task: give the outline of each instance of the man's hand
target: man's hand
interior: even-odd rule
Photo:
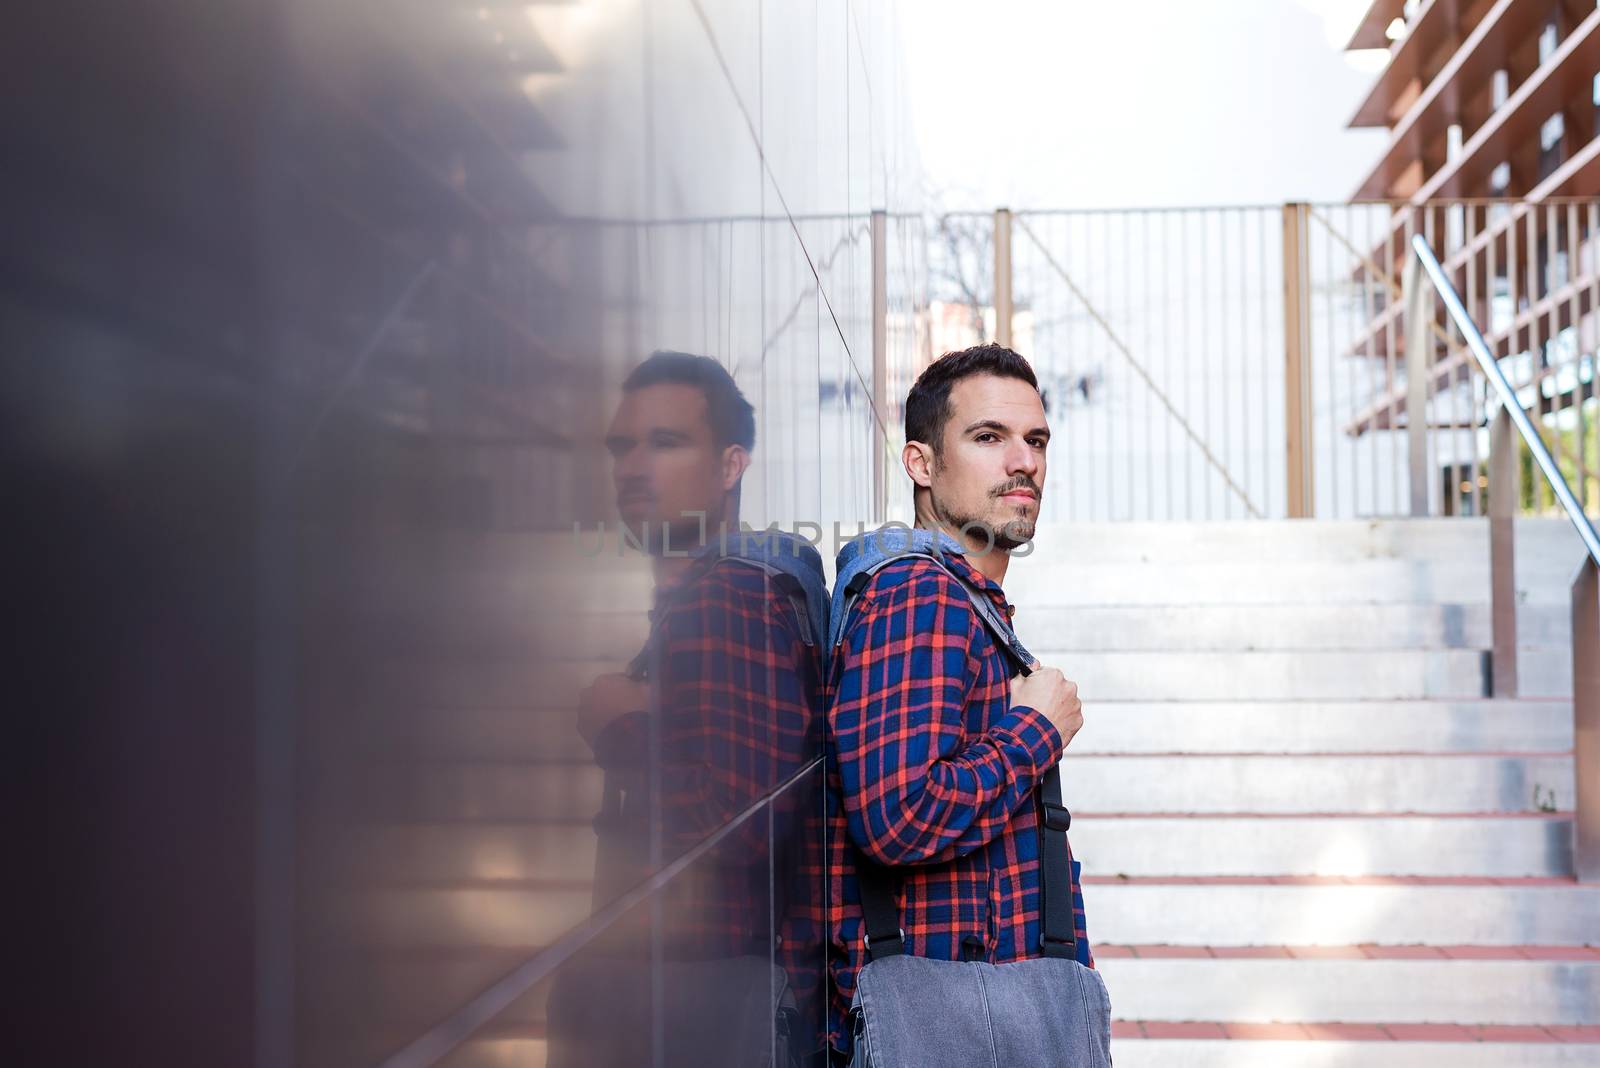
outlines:
[[[648,684],[619,673],[601,675],[579,693],[577,723],[580,734],[592,746],[606,726],[627,713],[644,709],[648,701]]]
[[[1069,744],[1084,722],[1077,684],[1067,679],[1059,669],[1042,667],[1035,660],[1033,673],[1027,676],[1018,675],[1011,680],[1011,704],[1036,708],[1055,726],[1065,745]]]

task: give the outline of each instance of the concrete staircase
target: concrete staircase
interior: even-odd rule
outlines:
[[[1529,520],[1518,528],[1522,697],[1485,699],[1489,628],[1486,524],[1470,520],[1086,525],[1046,528],[1007,581],[1028,646],[1081,684],[1087,720],[1064,765],[1075,849],[1085,868],[1090,938],[1114,998],[1117,1066],[1592,1065],[1600,1063],[1600,890],[1571,878],[1572,726],[1566,587],[1581,549],[1562,522]],[[301,1021],[313,1034],[302,1064],[376,1063],[515,968],[590,912],[598,779],[571,724],[576,690],[602,671],[616,670],[643,638],[649,579],[636,560],[575,590],[572,575],[548,574],[550,546],[498,535],[446,548],[390,545],[347,598],[377,619],[407,620],[408,653],[347,711],[348,754],[326,778],[343,790],[325,809],[345,815],[324,837],[316,908],[327,933],[307,932]],[[544,984],[511,1004],[445,1062],[456,1067],[544,1063]],[[584,603],[577,616],[552,617],[532,605]]]
[[[1488,699],[1488,526],[1472,519],[1380,521],[1074,525],[1040,529],[1033,557],[1014,562],[1008,583],[1022,637],[1039,657],[1079,682],[1087,719],[1063,766],[1075,850],[1084,867],[1090,938],[1113,998],[1118,1068],[1283,1065],[1600,1065],[1600,886],[1578,886],[1571,873],[1573,781],[1568,582],[1582,550],[1564,521],[1520,521],[1518,555],[1521,697]]]

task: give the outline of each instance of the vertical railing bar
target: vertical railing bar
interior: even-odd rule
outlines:
[[[1336,271],[1335,246],[1325,229],[1310,231],[1320,233],[1324,246],[1324,266],[1326,270],[1322,300],[1327,330],[1327,349],[1325,354],[1326,376],[1328,389],[1327,408],[1327,428],[1329,477],[1327,482],[1329,509],[1326,515],[1331,518],[1342,518],[1339,475],[1337,412],[1338,408],[1337,371],[1339,356],[1337,347],[1334,299]],[[1311,357],[1315,368],[1314,345]],[[1313,412],[1313,427],[1316,418]]]
[[[1578,223],[1576,202],[1569,202],[1566,207],[1566,284],[1569,291],[1569,311],[1571,346],[1572,387],[1571,398],[1562,409],[1573,407],[1578,395],[1581,381],[1582,343],[1580,289],[1577,283],[1582,276],[1580,229]],[[1588,479],[1587,460],[1581,428],[1581,405],[1580,410],[1574,413],[1573,420],[1575,435],[1575,470],[1580,488],[1580,504],[1584,497],[1582,490]],[[1558,375],[1555,385],[1555,393],[1559,397],[1561,393],[1561,383]],[[1557,436],[1561,436],[1562,420],[1557,419]]]
[[[1139,251],[1142,272],[1141,309],[1141,344],[1146,353],[1146,362],[1155,367],[1152,341],[1151,316],[1152,300],[1150,263],[1152,258],[1149,245],[1150,214],[1144,211],[1140,216],[1140,233],[1141,239]],[[1153,428],[1154,405],[1150,390],[1144,392],[1145,404],[1146,470],[1145,485],[1145,519],[1154,521],[1154,482],[1155,474]]]
[[[1506,273],[1508,285],[1509,313],[1507,317],[1505,331],[1505,356],[1511,359],[1514,374],[1518,345],[1518,335],[1516,323],[1519,312],[1522,288],[1525,279],[1521,269],[1521,254],[1517,205],[1513,205],[1507,221],[1507,248]],[[1513,451],[1520,454],[1520,441],[1514,438],[1512,444]],[[1497,344],[1491,352],[1498,362],[1501,357]],[[1514,389],[1517,384],[1508,376]],[[1516,504],[1520,509],[1520,499]]]
[[[1183,329],[1180,336],[1186,349],[1182,362],[1184,401],[1185,410],[1193,412],[1192,393],[1192,374],[1194,359],[1194,335],[1190,328],[1190,298],[1193,288],[1189,281],[1189,227],[1190,211],[1179,214],[1179,233],[1181,249],[1179,259],[1181,270],[1180,285],[1183,313]],[[1193,501],[1193,480],[1191,466],[1192,456],[1189,449],[1184,449],[1183,461],[1185,502],[1185,520],[1192,520],[1196,517]]]
[[[1429,407],[1428,454],[1429,515],[1444,515],[1443,484],[1440,478],[1446,452],[1448,427],[1443,425],[1436,429],[1431,425],[1432,412],[1439,401],[1449,399],[1440,395],[1441,388],[1433,378],[1435,367],[1449,358],[1451,343],[1447,335],[1437,335],[1439,343],[1430,345],[1426,350],[1427,375],[1425,379],[1430,396]],[[1430,204],[1425,210],[1424,233],[1431,245],[1444,242],[1449,221],[1444,216],[1445,207],[1438,204]],[[1433,490],[1436,485],[1440,488],[1440,498],[1435,505]],[[1442,410],[1441,419],[1448,419],[1449,413]]]
[[[1104,520],[1108,522],[1114,519],[1115,478],[1113,474],[1114,452],[1111,406],[1114,388],[1112,384],[1113,371],[1108,339],[1101,337],[1100,342],[1106,349],[1103,365],[1103,403],[1100,413],[1104,444],[1106,448],[1104,462],[1106,472],[1104,502]],[[1102,280],[1103,291],[1097,301],[1099,307],[1109,307],[1111,300],[1111,236],[1112,214],[1108,213],[1101,217],[1101,269],[1094,273]]]
[[[1217,214],[1218,230],[1218,287],[1219,353],[1217,368],[1222,421],[1222,440],[1219,450],[1225,464],[1232,467],[1232,427],[1230,397],[1231,391],[1228,387],[1229,360],[1229,343],[1228,274],[1226,262],[1226,209],[1219,209]],[[1225,499],[1222,518],[1233,519],[1233,501],[1230,497]]]
[[[1271,394],[1269,369],[1272,365],[1269,355],[1273,347],[1270,343],[1271,328],[1270,321],[1273,288],[1268,284],[1268,266],[1269,246],[1267,235],[1267,215],[1265,209],[1255,209],[1257,228],[1257,291],[1261,312],[1261,330],[1256,349],[1261,387],[1262,438],[1263,448],[1262,498],[1264,514],[1270,517],[1272,513],[1271,442],[1276,440],[1271,431]]]
[[[1539,244],[1537,236],[1538,209],[1534,207],[1527,214],[1526,256],[1527,260],[1527,292],[1529,309],[1527,358],[1528,380],[1522,383],[1512,383],[1519,389],[1531,385],[1535,396],[1533,418],[1538,419],[1536,372],[1539,361],[1539,318],[1537,314],[1537,307],[1539,300]],[[1531,503],[1535,512],[1543,511],[1542,489],[1537,478],[1530,488]],[[1514,318],[1513,323],[1513,350],[1516,349],[1517,332]]]
[[[1464,397],[1456,386],[1451,387],[1456,395],[1452,408],[1459,413],[1465,407],[1465,413],[1459,419],[1458,443],[1465,442],[1467,497],[1474,517],[1482,515],[1478,491],[1476,443],[1477,439],[1475,409],[1472,404],[1475,378],[1472,372],[1472,361],[1466,360],[1463,364],[1462,378],[1466,387]],[[1469,317],[1475,322],[1483,323],[1478,313],[1476,254],[1470,251],[1476,232],[1476,208],[1470,203],[1461,207],[1463,220],[1462,247],[1468,250],[1463,268]]]
[[[1340,432],[1341,421],[1335,418],[1331,427],[1333,435],[1347,439],[1350,461],[1350,503],[1352,517],[1361,515],[1361,493],[1358,439]],[[1346,399],[1346,409],[1352,419],[1356,413],[1357,398],[1359,397],[1357,363],[1363,363],[1363,372],[1366,366],[1358,354],[1353,351],[1345,357],[1347,394]],[[1340,208],[1341,228],[1345,234],[1353,234],[1355,228],[1353,219],[1354,207],[1346,205]],[[1342,280],[1348,277],[1348,271],[1341,270],[1337,277]],[[1347,333],[1350,327],[1350,317],[1346,314],[1342,319],[1347,325]],[[1364,275],[1364,264],[1358,264]]]
[[[1379,458],[1378,427],[1369,429],[1371,445],[1367,448],[1373,458],[1373,483],[1371,487],[1371,513],[1377,516],[1383,507],[1378,501],[1378,487],[1382,480],[1379,470]],[[1378,377],[1375,366],[1379,354],[1373,351],[1373,343],[1378,337],[1378,332],[1368,326],[1363,331],[1362,346],[1365,350],[1366,382],[1369,388]],[[1362,263],[1362,321],[1367,324],[1373,322],[1373,273]],[[1362,248],[1373,248],[1373,209],[1367,208],[1361,212],[1366,223],[1362,235]],[[1379,390],[1369,389],[1370,394]],[[1374,416],[1373,422],[1378,422]]]
[[[1497,236],[1486,242],[1485,253],[1486,264],[1485,268],[1486,290],[1484,319],[1489,328],[1485,333],[1491,337],[1495,331],[1495,324],[1497,293],[1499,286],[1499,254],[1497,250],[1501,237]],[[1480,372],[1477,376],[1478,384],[1476,410],[1480,415],[1487,431],[1488,410],[1491,387],[1486,378]],[[1485,226],[1494,225],[1493,206],[1486,209]],[[1486,508],[1493,509],[1492,486]],[[1506,205],[1508,223],[1513,221],[1510,215],[1511,207]],[[1492,454],[1486,457],[1485,467],[1492,462]],[[1491,430],[1487,440],[1492,444],[1493,439]]]
[[[1547,249],[1545,285],[1546,294],[1550,299],[1545,366],[1534,390],[1536,412],[1540,413],[1539,423],[1543,421],[1545,382],[1550,384],[1550,401],[1552,450],[1559,465],[1566,452],[1564,438],[1560,431],[1559,374],[1562,365],[1559,345],[1560,329],[1559,322],[1560,302],[1554,298],[1558,290],[1555,284],[1555,266],[1560,240],[1560,218],[1554,203],[1546,202]]]
[[[1094,436],[1093,413],[1099,400],[1099,385],[1088,381],[1082,422],[1082,445],[1079,455],[1092,457],[1085,467],[1082,491],[1082,520],[1093,520],[1095,500],[1095,470],[1098,466],[1092,458]],[[1090,274],[1091,257],[1089,241],[1092,216],[1079,216],[1072,219],[1081,246],[1083,270],[1079,273]],[[1086,316],[1082,326],[1082,344],[1076,349],[1085,368],[1084,375],[1086,382],[1094,363],[1092,353],[1094,341]],[[1091,284],[1086,276],[1085,286]]]
[[[1416,370],[1422,358],[1422,351],[1416,340],[1424,331],[1415,324],[1422,303],[1413,289],[1403,291],[1405,326],[1403,337],[1406,348],[1407,474],[1409,515],[1426,514],[1427,464],[1426,435],[1426,388]],[[1417,227],[1417,207],[1408,206],[1405,227],[1407,249],[1415,235]],[[1420,405],[1423,409],[1420,428],[1416,408]]]
[[[1119,450],[1124,456],[1126,467],[1126,477],[1122,481],[1124,504],[1123,516],[1125,520],[1131,520],[1134,514],[1133,505],[1134,468],[1132,419],[1135,408],[1130,381],[1130,388],[1123,391],[1124,414],[1119,423],[1125,442],[1125,447]],[[1123,291],[1124,305],[1123,314],[1127,332],[1131,338],[1133,321],[1132,298],[1131,235],[1133,216],[1132,210],[1120,213],[1121,239],[1117,247],[1123,262]]]
[[[1059,287],[1052,285],[1052,291],[1058,293],[1055,306],[1062,337],[1066,340],[1061,349],[1070,356],[1071,372],[1068,379],[1068,399],[1063,403],[1064,416],[1069,422],[1069,439],[1073,451],[1068,460],[1073,482],[1068,495],[1069,513],[1066,519],[1077,520],[1082,514],[1080,500],[1082,478],[1075,477],[1080,469],[1082,450],[1077,446],[1081,420],[1076,414],[1065,411],[1072,403],[1073,375],[1083,362],[1081,350],[1077,344],[1075,323],[1068,309],[1069,301],[1068,295],[1060,293]],[[1072,238],[1075,219],[1071,217],[1062,217],[1052,221],[1050,229],[1053,241],[1059,239],[1064,258],[1070,259],[1073,251]]]
[[[1591,312],[1591,318],[1600,325],[1600,203],[1592,202],[1588,205]],[[1588,355],[1589,381],[1586,390],[1580,376],[1579,387],[1580,447],[1586,450],[1588,438],[1586,408],[1587,400],[1596,396],[1597,385],[1595,380],[1600,369],[1600,331],[1597,331],[1597,338]],[[1596,495],[1600,495],[1600,473],[1597,473]],[[1583,500],[1586,508],[1588,499],[1587,495]],[[1600,427],[1595,433],[1600,434]],[[1583,396],[1586,391],[1589,397]]]
[[[1210,398],[1210,355],[1211,349],[1209,333],[1210,320],[1209,253],[1209,212],[1203,208],[1199,213],[1200,233],[1200,249],[1199,253],[1200,279],[1201,354],[1198,369],[1201,387],[1201,409],[1204,439],[1210,441],[1212,437]],[[1202,466],[1205,477],[1204,493],[1205,517],[1209,521],[1213,518],[1210,470]]]
[[[1117,460],[1126,459],[1126,451],[1117,440],[1118,433],[1126,429],[1126,421],[1114,416],[1114,407],[1122,391],[1111,385],[1106,391],[1106,522],[1115,523],[1119,515],[1117,494],[1129,481],[1117,474]],[[1106,310],[1107,320],[1112,321],[1117,313],[1117,253],[1123,249],[1122,241],[1114,237],[1114,229],[1129,218],[1123,211],[1110,211],[1106,215],[1106,302],[1100,306]],[[1118,370],[1114,360],[1106,359],[1106,381],[1109,385]]]
[[[1248,227],[1247,223],[1248,209],[1242,207],[1236,210],[1237,250],[1235,257],[1238,268],[1238,281],[1239,341],[1237,345],[1240,375],[1240,425],[1242,462],[1241,483],[1248,493],[1250,485],[1250,442],[1248,385],[1250,378],[1248,362],[1248,323],[1249,291],[1247,269]]]
[[[1548,231],[1545,287],[1550,306],[1547,316],[1547,333],[1545,362],[1535,394],[1537,407],[1542,414],[1545,407],[1546,382],[1550,389],[1549,406],[1552,425],[1551,439],[1552,450],[1559,464],[1567,451],[1560,430],[1558,399],[1559,372],[1561,365],[1559,314],[1561,310],[1555,269],[1561,241],[1561,221],[1554,204],[1547,202],[1546,213],[1546,227]]]
[[[1562,353],[1557,343],[1563,332],[1560,326],[1560,301],[1555,300],[1555,261],[1562,231],[1562,220],[1554,203],[1546,203],[1546,227],[1549,231],[1549,251],[1543,285],[1550,297],[1548,354],[1541,383],[1534,393],[1539,411],[1544,409],[1544,382],[1550,383],[1550,441],[1558,463],[1566,457],[1566,439],[1562,435],[1562,367]],[[1568,250],[1563,288],[1577,288],[1570,283],[1574,278],[1571,249]],[[1578,320],[1573,319],[1573,342],[1578,341]],[[1576,311],[1576,301],[1569,305]],[[1571,234],[1567,244],[1571,246]]]
[[[1172,272],[1171,267],[1175,257],[1163,254],[1162,279],[1162,325],[1164,354],[1163,363],[1164,372],[1163,379],[1170,383],[1173,373],[1172,321],[1173,317],[1171,301],[1173,291],[1171,283]],[[1166,520],[1174,519],[1174,469],[1172,445],[1172,419],[1169,412],[1163,420],[1164,434],[1164,478],[1166,486]],[[1163,249],[1171,249],[1171,226],[1172,214],[1164,213],[1160,216]]]
[[[1385,391],[1390,459],[1391,515],[1400,515],[1400,450],[1395,398],[1398,381],[1397,370],[1397,338],[1395,312],[1389,311],[1400,298],[1393,291],[1392,287],[1384,286],[1385,297],[1385,368],[1386,380]],[[1385,230],[1383,270],[1393,273],[1395,269],[1394,242],[1394,213],[1398,210],[1391,207],[1384,221]]]

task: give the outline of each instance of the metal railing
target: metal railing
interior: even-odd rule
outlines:
[[[992,337],[1010,341],[1032,361],[1060,427],[1045,518],[1103,520],[1486,515],[1489,386],[1445,321],[1409,318],[1408,247],[1413,236],[1426,236],[1458,278],[1463,297],[1584,506],[1600,503],[1600,399],[1595,384],[1600,317],[1600,198],[1271,205],[1112,210],[1005,210],[941,215],[929,253],[931,350],[944,351]],[[1520,513],[1553,515],[1558,505],[1543,479],[1524,481]]]
[[[1482,200],[1395,206],[1381,244],[1358,259],[1357,276],[1382,279],[1387,301],[1362,335],[1361,353],[1385,357],[1394,368],[1388,382],[1340,420],[1353,440],[1384,432],[1406,457],[1409,515],[1486,515],[1488,415],[1492,389],[1466,346],[1450,334],[1429,293],[1423,314],[1410,314],[1422,280],[1419,261],[1409,251],[1418,236],[1435,249],[1471,320],[1481,325],[1487,346],[1570,481],[1581,507],[1600,499],[1600,473],[1595,462],[1595,328],[1600,298],[1600,201],[1587,198],[1556,201]],[[1561,506],[1546,480],[1531,478],[1519,488],[1518,509],[1524,513],[1554,515]],[[1514,465],[1531,472],[1532,454],[1520,453]]]
[[[1579,881],[1600,881],[1600,538],[1499,364],[1490,344],[1473,320],[1424,235],[1414,235],[1410,243],[1417,264],[1431,284],[1431,291],[1415,285],[1410,313],[1412,323],[1432,324],[1435,292],[1501,404],[1495,418],[1488,490],[1491,510],[1491,555],[1496,692],[1507,690],[1504,672],[1508,666],[1513,674],[1509,689],[1513,691],[1516,648],[1512,504],[1516,499],[1517,466],[1493,460],[1515,443],[1509,429],[1514,428],[1532,454],[1537,468],[1588,550],[1573,580],[1571,594],[1574,688],[1575,829],[1574,862]]]

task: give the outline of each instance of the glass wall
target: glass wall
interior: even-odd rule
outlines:
[[[753,568],[693,587],[692,610],[657,593],[681,579],[659,545],[623,536],[620,518],[656,519],[676,504],[737,501],[737,521],[802,532],[830,563],[836,537],[910,507],[891,464],[905,385],[928,357],[917,173],[891,4],[598,0],[535,4],[444,0],[251,0],[136,3],[50,6],[9,28],[5,190],[3,420],[26,669],[14,751],[40,801],[27,822],[45,873],[28,950],[42,988],[69,992],[37,1033],[42,1056],[71,1024],[82,1063],[347,1064],[742,1064],[819,1045],[823,950],[817,647],[803,641],[804,600],[782,574]],[[755,412],[747,470],[671,481],[695,443],[727,446],[706,387],[623,385],[657,349],[707,357],[730,375]],[[887,327],[874,339],[874,275]]]

